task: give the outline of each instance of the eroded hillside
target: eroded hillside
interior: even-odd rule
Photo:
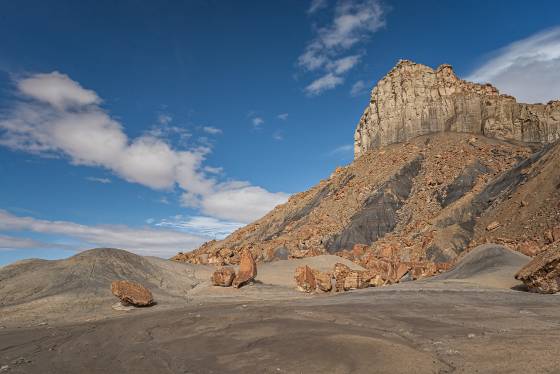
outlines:
[[[372,98],[356,130],[356,158],[350,165],[336,169],[331,176],[307,191],[297,194],[262,218],[236,231],[222,241],[210,241],[191,253],[180,253],[173,259],[192,263],[237,264],[242,249],[250,249],[258,261],[305,257],[328,253],[339,255],[367,267],[369,259],[375,257],[392,257],[402,261],[451,262],[468,248],[489,241],[498,242],[532,256],[549,243],[560,239],[559,193],[560,185],[560,145],[555,141],[560,135],[560,108],[557,101],[546,104],[518,104],[514,98],[500,94],[494,87],[467,82],[456,77],[449,65],[435,69],[402,60],[372,91]]]

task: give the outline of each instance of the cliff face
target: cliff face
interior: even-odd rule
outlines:
[[[420,135],[445,131],[474,133],[504,140],[513,140],[532,143],[551,143],[560,137],[560,101],[553,101],[546,104],[527,104],[517,103],[514,97],[499,94],[498,90],[489,84],[483,85],[460,80],[449,65],[442,65],[435,70],[429,67],[402,59],[373,89],[370,101],[361,118],[355,132],[355,159],[368,150],[395,143],[403,142]]]

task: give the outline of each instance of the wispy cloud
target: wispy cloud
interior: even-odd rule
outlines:
[[[494,52],[488,60],[465,79],[478,82],[491,83],[503,92],[514,96],[522,102],[544,102],[560,98],[560,26],[537,33],[527,38],[512,43]]]
[[[344,79],[331,73],[329,73],[317,79],[307,86],[305,90],[308,94],[312,96],[317,95],[321,93],[326,90],[334,88],[344,82]]]
[[[158,117],[158,123],[164,125],[166,125],[172,122],[173,119],[171,115],[167,114],[160,114]]]
[[[65,221],[52,221],[14,215],[6,211],[0,210],[0,231],[21,232],[29,232],[61,235],[76,240],[80,243],[74,247],[75,251],[95,247],[112,247],[125,249],[143,255],[155,255],[165,257],[171,256],[182,250],[192,249],[206,241],[208,237],[169,230],[152,228],[145,228],[137,229],[119,225],[91,226]],[[2,236],[0,240],[2,248],[35,248],[47,245],[51,248],[62,247],[56,243],[41,243],[33,240]],[[68,245],[63,245],[67,249]]]
[[[218,128],[210,126],[205,126],[201,129],[203,129],[203,131],[209,134],[213,135],[222,134],[222,130]]]
[[[86,180],[103,184],[107,184],[111,183],[111,179],[107,178],[95,177],[86,177]]]
[[[379,0],[339,0],[334,10],[334,17],[328,25],[318,28],[315,36],[307,45],[304,51],[298,58],[298,65],[304,70],[310,72],[319,72],[323,74],[305,88],[308,95],[316,95],[333,88],[343,83],[344,79],[343,75],[352,69],[360,62],[361,54],[351,51],[359,45],[370,38],[376,31],[385,26],[385,9]]]
[[[170,228],[192,234],[215,239],[222,239],[240,227],[244,226],[243,223],[220,220],[212,217],[202,216],[188,216],[178,215],[161,221],[153,225],[165,228]]]
[[[327,64],[327,68],[335,74],[340,75],[348,71],[358,64],[360,60],[361,56],[359,55],[352,55],[348,56],[332,61]]]
[[[365,94],[368,92],[368,88],[366,84],[363,80],[360,80],[355,82],[352,86],[350,91],[350,95],[356,97],[356,96],[360,96]]]
[[[277,118],[284,121],[288,119],[289,114],[287,113],[282,113],[277,115]]]
[[[307,11],[308,14],[312,14],[318,11],[327,7],[328,5],[328,1],[326,0],[312,0],[310,5]]]
[[[205,172],[212,174],[220,174],[224,171],[222,167],[219,167],[205,166],[204,169]]]
[[[28,238],[16,237],[12,236],[0,235],[0,250],[9,249],[7,250],[26,248],[38,248],[45,247],[45,243]]]
[[[15,81],[18,91],[14,96],[21,97],[16,104],[0,116],[0,146],[44,156],[62,156],[68,158],[72,164],[105,168],[129,182],[136,183],[155,189],[171,190],[177,187],[183,191],[182,201],[202,209],[204,214],[229,219],[242,211],[243,223],[257,218],[277,204],[286,200],[288,195],[281,193],[273,193],[245,182],[220,182],[206,174],[203,163],[212,149],[207,146],[200,146],[176,149],[164,135],[170,131],[182,132],[182,128],[161,124],[152,131],[131,140],[124,131],[124,126],[99,105],[102,100],[94,91],[86,89],[66,75],[56,72],[47,74],[37,74]],[[222,199],[227,194],[229,201]]]
[[[260,127],[263,123],[264,125],[264,119],[262,117],[258,117],[258,116],[251,119],[252,123],[255,128]]]

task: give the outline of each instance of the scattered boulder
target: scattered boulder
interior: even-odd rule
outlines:
[[[223,267],[218,269],[212,274],[211,279],[213,286],[229,287],[231,286],[236,275],[234,269],[230,267]]]
[[[349,273],[352,271],[348,266],[341,263],[336,263],[334,267],[334,273],[333,273],[335,280],[335,291],[338,292],[344,291],[344,286],[345,280]]]
[[[316,281],[315,276],[313,270],[308,266],[307,265],[296,268],[294,277],[297,285],[297,287],[300,291],[310,293],[315,291],[316,287]]]
[[[346,276],[344,280],[343,287],[344,291],[355,289],[361,289],[366,288],[370,286],[370,281],[373,277],[372,273],[365,271],[359,271],[351,270]]]
[[[246,249],[241,252],[240,261],[240,265],[239,270],[233,282],[233,287],[239,288],[252,281],[253,281],[257,274],[257,266],[254,258],[250,250]]]
[[[515,276],[516,279],[523,281],[531,292],[544,293],[551,294],[560,291],[560,244],[549,247],[546,251],[539,254],[528,264],[520,270]]]
[[[397,282],[401,280],[409,271],[410,270],[410,266],[408,264],[404,263],[399,263],[396,268],[395,281]]]
[[[544,239],[546,243],[547,244],[551,244],[555,241],[554,238],[552,229],[549,229],[544,232]]]
[[[553,242],[560,241],[560,226],[557,226],[552,229]]]
[[[486,230],[489,231],[493,231],[500,227],[501,225],[498,221],[494,221],[487,225]]]
[[[313,275],[314,275],[317,288],[318,289],[324,292],[330,292],[332,289],[332,274],[328,272],[322,272],[317,270],[313,270]]]
[[[117,281],[113,281],[111,285],[111,292],[117,297],[124,303],[130,304],[136,306],[147,306],[152,305],[154,301],[152,293],[145,287],[138,283],[133,282],[124,280]]]
[[[539,245],[536,241],[532,240],[528,240],[519,244],[517,248],[517,251],[525,255],[530,257],[534,257],[535,256],[541,252],[541,249]]]

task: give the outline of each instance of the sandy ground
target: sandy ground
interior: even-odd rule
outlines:
[[[263,280],[241,290],[214,288],[200,284],[192,288],[201,294],[183,298],[183,305],[164,306],[162,302],[155,307],[125,312],[112,311],[107,300],[108,315],[90,321],[56,320],[44,322],[34,319],[0,319],[0,364],[0,373],[19,373],[390,373],[557,372],[560,365],[560,296],[532,294],[510,289],[517,286],[511,275],[529,259],[495,246],[487,246],[468,254],[454,271],[429,280],[405,283],[394,286],[329,295],[304,295],[283,284],[288,280],[281,274],[295,265],[291,261],[260,266]],[[332,258],[300,260],[317,261],[328,267]]]

